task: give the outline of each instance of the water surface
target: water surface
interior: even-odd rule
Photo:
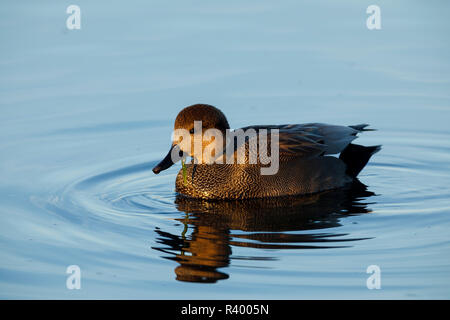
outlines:
[[[382,30],[368,31],[365,25],[367,5],[355,0],[337,4],[332,1],[257,1],[233,1],[222,4],[199,1],[176,1],[169,4],[154,1],[118,2],[80,0],[83,29],[70,31],[65,28],[67,1],[3,1],[0,5],[2,49],[0,53],[0,297],[6,298],[260,299],[339,298],[449,298],[450,272],[450,43],[446,41],[450,28],[447,2],[381,1]],[[224,110],[232,127],[260,124],[324,122],[346,125],[369,123],[379,131],[363,133],[358,144],[384,146],[359,176],[363,185],[301,198],[237,202],[188,201],[174,194],[174,181],[179,165],[156,176],[150,170],[168,151],[172,123],[180,108],[198,102],[213,104]],[[65,272],[68,265],[79,265],[82,273],[82,290],[67,290]],[[367,266],[378,265],[382,272],[382,289],[367,290]]]

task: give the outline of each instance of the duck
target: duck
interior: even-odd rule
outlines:
[[[157,175],[181,160],[182,166],[177,175],[175,182],[175,192],[183,197],[207,200],[238,200],[283,197],[302,196],[345,187],[358,180],[357,176],[375,153],[381,150],[381,146],[364,146],[352,143],[363,131],[375,131],[368,128],[368,124],[349,125],[349,126],[320,123],[273,125],[254,125],[232,130],[224,113],[218,108],[208,104],[195,104],[182,109],[175,119],[172,143],[168,153],[152,170]],[[266,151],[266,156],[262,157],[264,149],[271,149]],[[192,157],[190,163],[185,162],[188,157]]]

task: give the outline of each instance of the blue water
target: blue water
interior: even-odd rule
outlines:
[[[450,298],[450,55],[448,2],[379,1],[383,29],[369,31],[366,27],[366,7],[373,3],[357,1],[230,1],[221,4],[209,1],[75,1],[1,1],[0,6],[0,298],[16,298],[259,299],[340,298],[387,299],[396,298]],[[368,189],[355,192],[328,193],[290,202],[215,204],[180,201],[174,191],[174,181],[179,165],[156,176],[150,170],[167,152],[174,118],[182,107],[199,102],[215,105],[226,114],[232,127],[260,124],[324,122],[346,125],[368,123],[379,131],[364,133],[357,143],[384,146],[359,176]],[[66,29],[66,7],[73,3],[81,6],[81,30]],[[66,267],[77,264],[81,270],[81,290],[66,289]],[[368,265],[378,265],[381,270],[381,290],[366,288]]]

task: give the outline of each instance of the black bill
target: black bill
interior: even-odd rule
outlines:
[[[178,145],[173,145],[170,149],[168,153],[163,160],[152,169],[152,171],[156,174],[160,173],[160,172],[169,168],[174,164],[180,160],[181,160],[183,156],[183,152],[180,149]]]

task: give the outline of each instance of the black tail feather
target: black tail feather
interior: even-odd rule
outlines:
[[[382,147],[380,145],[376,146],[367,146],[369,147],[353,144],[349,144],[341,153],[339,157],[347,166],[346,172],[350,177],[356,178],[357,176],[367,163],[372,155],[379,151]]]
[[[362,132],[363,131],[376,131],[377,129],[366,128],[370,125],[368,124],[360,124],[358,125],[350,125],[349,127],[351,128]]]

